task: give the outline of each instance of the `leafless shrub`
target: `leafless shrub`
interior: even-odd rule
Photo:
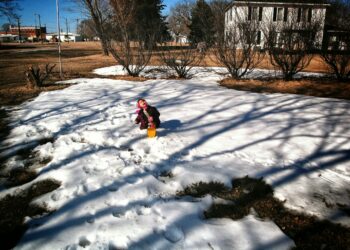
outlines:
[[[293,9],[285,20],[272,20],[265,26],[264,33],[266,39],[265,44],[269,54],[271,63],[274,67],[282,72],[284,80],[288,81],[293,79],[294,75],[303,70],[309,65],[314,55],[314,49],[321,45],[316,44],[321,42],[319,37],[322,26],[322,14],[320,14],[311,18],[311,11],[303,18],[298,13],[299,9]]]
[[[45,64],[45,66],[30,66],[28,69],[25,73],[27,80],[27,87],[31,89],[34,89],[42,87],[45,81],[52,73],[52,72],[56,65]]]
[[[253,71],[257,66],[263,60],[265,53],[260,51],[261,36],[260,25],[258,21],[246,19],[245,15],[240,15],[239,13],[235,13],[234,22],[226,28],[225,38],[223,39],[219,37],[214,52],[215,57],[218,62],[227,69],[232,78],[238,79]]]
[[[327,65],[331,74],[335,75],[338,81],[349,81],[350,77],[350,51],[348,46],[348,49],[344,50],[327,50],[322,52],[321,55],[324,61]]]
[[[197,49],[189,45],[180,44],[180,46],[169,46],[165,43],[164,43],[160,52],[160,58],[161,60],[169,70],[174,70],[179,78],[191,78],[190,70],[195,66],[199,65],[203,59],[205,54],[197,51]]]

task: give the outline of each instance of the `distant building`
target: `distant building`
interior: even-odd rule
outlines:
[[[62,32],[61,34],[60,32],[60,41],[63,42],[78,42],[83,41],[83,39],[81,35],[73,33],[66,33]],[[46,35],[47,40],[54,42],[57,42],[58,40],[58,34],[56,33],[50,33]]]
[[[258,0],[252,1],[242,0],[238,0],[231,3],[226,10],[225,17],[225,34],[229,34],[237,22],[244,20],[258,22],[260,23],[262,28],[268,29],[267,24],[268,26],[271,22],[277,26],[279,23],[288,22],[296,22],[296,24],[319,22],[321,28],[315,36],[315,46],[321,47],[323,40],[325,22],[326,12],[327,9],[330,5],[321,0]],[[256,47],[264,47],[265,43],[264,34],[261,29],[257,35]],[[302,27],[298,30],[294,32],[303,32]],[[303,24],[298,26],[303,27]]]
[[[186,35],[178,34],[177,35],[173,32],[171,30],[170,35],[171,37],[173,42],[178,43],[185,44],[189,43],[188,37]]]
[[[46,40],[46,27],[42,27],[40,28],[33,26],[19,26],[21,27],[13,26],[12,25],[9,27],[9,31],[5,32],[0,32],[0,35],[13,35],[20,36],[20,37],[22,41],[24,40],[35,41]]]
[[[0,34],[0,43],[13,42],[17,41],[19,40],[19,36],[18,35],[6,34]]]

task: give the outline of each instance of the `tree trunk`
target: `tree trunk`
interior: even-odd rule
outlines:
[[[100,39],[102,49],[103,51],[103,55],[105,56],[109,56],[109,52],[106,40],[104,39],[106,38],[100,38],[101,40]]]

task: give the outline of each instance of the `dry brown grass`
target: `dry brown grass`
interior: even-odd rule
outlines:
[[[302,71],[311,72],[322,73],[326,73],[329,71],[328,70],[327,66],[319,56],[314,56],[314,57],[309,65]],[[213,51],[209,51],[205,57],[204,62],[203,60],[202,66],[209,66],[213,67],[220,66],[220,65],[216,59],[216,58]],[[261,62],[258,66],[259,68],[264,69],[274,70],[274,68],[271,64],[269,60],[269,56],[265,54],[265,56]]]
[[[57,46],[54,44],[3,44],[0,54],[0,105],[14,105],[37,96],[40,92],[61,89],[67,86],[50,85],[50,83],[59,80],[58,73],[58,59]],[[87,43],[66,43],[62,44],[62,59],[64,79],[69,79],[81,77],[95,77],[91,70],[101,67],[115,65],[114,58],[103,56],[100,49],[100,44],[96,42],[89,42]],[[48,81],[48,85],[37,90],[26,89],[26,80],[24,72],[32,65],[39,65],[47,63],[56,64],[55,73],[53,77]]]
[[[319,79],[312,78],[310,79],[304,79],[286,82],[280,79],[264,80],[243,80],[225,79],[219,83],[220,85],[225,87],[234,89],[239,90],[256,92],[260,93],[264,92],[269,93],[282,93],[297,94],[320,97],[328,97],[335,98],[346,99],[350,100],[350,84],[346,83],[340,83],[332,79],[321,78]]]
[[[36,90],[30,90],[25,88],[26,81],[24,73],[27,68],[31,65],[49,63],[58,65],[57,48],[57,44],[5,44],[0,49],[0,105],[18,104],[23,101],[34,97],[42,91],[48,91],[58,89],[65,87],[52,85]],[[328,80],[305,80],[288,82],[288,83],[277,80],[273,81],[236,81],[226,80],[221,83],[227,87],[251,91],[266,92],[271,92],[292,93],[327,97],[331,97],[349,99],[349,87],[344,84],[340,84],[330,79]],[[97,68],[111,66],[117,63],[111,56],[103,56],[99,42],[82,42],[80,43],[62,43],[62,59],[64,75],[64,79],[69,79],[81,77],[97,77],[91,72]],[[306,71],[319,72],[327,72],[327,67],[319,57],[315,57],[311,63],[306,69]],[[219,66],[214,57],[213,52],[209,51],[200,66]],[[110,76],[107,78],[117,79],[143,81],[148,80],[144,78],[135,78],[127,76]],[[150,62],[151,65],[161,65],[159,53],[155,52]],[[273,68],[268,61],[268,57],[265,58],[259,67],[267,69]],[[51,83],[58,80],[58,66],[55,67],[55,77],[51,78]]]
[[[0,89],[6,89],[13,86],[23,86],[25,83],[25,77],[24,72],[31,64],[44,64],[49,63],[57,65],[55,69],[56,73],[59,69],[58,66],[58,56],[56,44],[43,45],[39,44],[30,45],[16,45],[16,48],[6,49],[0,50]],[[75,75],[78,74],[80,75],[91,74],[92,70],[96,68],[114,65],[115,61],[110,57],[106,57],[101,54],[100,45],[94,42],[92,43],[71,43],[62,45],[62,60],[64,75],[69,78],[71,74]]]
[[[0,105],[14,105],[19,104],[25,101],[35,97],[44,91],[50,91],[55,90],[62,89],[70,85],[48,85],[50,86],[43,87],[39,89],[28,89],[27,87],[23,86],[14,86],[10,88],[4,88],[0,89]]]

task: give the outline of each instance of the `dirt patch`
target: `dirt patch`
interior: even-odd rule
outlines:
[[[69,84],[65,84],[63,85],[47,85],[41,88],[37,89],[28,89],[27,87],[23,86],[14,86],[10,88],[6,89],[0,89],[0,105],[18,105],[39,95],[41,92],[57,90],[63,89],[71,85]]]
[[[47,193],[51,192],[59,187],[61,183],[57,181],[51,179],[47,179],[36,183],[31,185],[28,189],[17,192],[16,195],[8,195],[0,200],[0,242],[2,242],[2,249],[12,249],[23,235],[26,229],[24,222],[24,218],[27,216],[32,217],[39,216],[53,211],[49,211],[45,204],[41,205],[31,203],[35,198]]]
[[[344,83],[338,82],[333,79],[325,78],[311,78],[307,79],[303,79],[292,81],[287,82],[279,79],[261,80],[248,80],[242,79],[238,80],[232,79],[225,79],[218,83],[222,86],[233,89],[261,93],[280,93],[297,94],[320,97],[324,97],[344,99],[350,100],[350,83]]]
[[[126,75],[116,75],[114,76],[97,76],[100,78],[105,78],[119,80],[132,81],[139,82],[143,82],[151,79],[152,78],[141,77],[143,76],[135,77],[134,77]]]
[[[350,243],[350,228],[349,228],[323,220],[318,220],[316,217],[303,214],[288,209],[284,207],[284,203],[273,197],[273,189],[261,179],[254,179],[247,177],[232,180],[232,188],[229,189],[220,183],[198,183],[186,188],[184,191],[178,192],[179,196],[188,195],[198,197],[202,197],[208,194],[227,200],[232,201],[232,204],[214,204],[204,214],[206,218],[230,218],[234,220],[239,220],[253,211],[260,219],[268,219],[274,221],[284,233],[294,240],[297,249],[349,249]]]
[[[29,182],[33,180],[37,177],[37,173],[34,169],[42,167],[48,164],[52,159],[51,157],[40,157],[37,151],[33,150],[39,145],[42,145],[51,142],[51,143],[55,140],[52,138],[42,138],[42,139],[29,144],[23,148],[13,152],[13,153],[6,156],[0,157],[0,178],[3,179],[2,184],[6,187],[13,187],[22,185]],[[16,157],[16,161],[21,161],[21,166],[19,167],[8,169],[7,166],[7,161],[12,157]]]

